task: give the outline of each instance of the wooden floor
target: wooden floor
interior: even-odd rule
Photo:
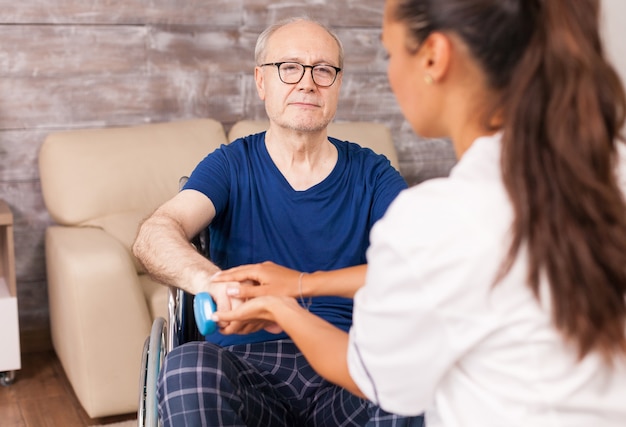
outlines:
[[[81,407],[65,375],[58,359],[53,351],[22,354],[22,369],[16,372],[15,382],[11,385],[6,387],[0,386],[0,426],[7,427],[83,427],[135,419],[137,414],[132,414],[96,419],[91,419]]]

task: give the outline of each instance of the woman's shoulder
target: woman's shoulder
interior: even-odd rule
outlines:
[[[511,205],[504,191],[496,184],[468,182],[447,178],[435,178],[401,192],[391,205],[380,224],[381,232],[385,234],[397,233],[397,238],[407,242],[411,240],[415,242],[437,244],[444,242],[456,245],[466,241],[470,242],[479,240],[487,244],[492,240],[499,240],[510,226],[512,219]]]

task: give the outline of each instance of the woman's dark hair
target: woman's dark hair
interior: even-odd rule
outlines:
[[[542,276],[548,279],[553,310],[553,322],[566,339],[575,342],[581,358],[596,350],[609,361],[618,354],[626,355],[626,202],[619,187],[617,174],[618,144],[624,144],[619,132],[625,120],[626,98],[619,77],[605,59],[598,28],[600,11],[599,0],[394,0],[396,5],[392,19],[405,24],[413,40],[407,46],[423,41],[433,32],[454,33],[462,39],[485,72],[492,89],[497,90],[501,96],[491,111],[500,111],[503,121],[502,174],[515,214],[510,251],[504,260],[498,282],[510,269],[521,249],[528,252],[529,266],[528,284],[538,299]]]

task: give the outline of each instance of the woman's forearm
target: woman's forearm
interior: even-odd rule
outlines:
[[[367,265],[364,264],[356,266],[330,271],[321,271],[305,274],[301,277],[302,283],[302,295],[308,297],[333,295],[348,298],[353,298],[358,289],[362,287],[365,281]]]
[[[269,262],[239,266],[222,272],[214,280],[218,282],[225,281],[247,283],[252,283],[261,286],[247,286],[230,289],[231,295],[245,299],[269,295],[280,295],[294,297],[338,296],[348,298],[353,298],[357,290],[363,286],[365,279],[367,265],[361,265],[330,271],[318,271],[311,273],[304,273]]]

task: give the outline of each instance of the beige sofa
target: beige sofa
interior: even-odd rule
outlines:
[[[227,137],[221,124],[211,118],[119,128],[76,130],[51,133],[44,142],[39,153],[41,185],[46,206],[55,223],[46,230],[45,245],[52,339],[55,351],[79,400],[91,418],[136,412],[139,399],[138,386],[143,342],[149,334],[153,319],[159,316],[167,318],[167,288],[149,279],[129,251],[140,222],[158,206],[176,193],[179,177],[190,174],[196,164],[208,153],[229,140],[266,129],[267,121],[243,121],[234,125]],[[397,158],[389,130],[383,125],[371,123],[337,123],[330,126],[329,135],[358,142],[386,155],[397,168]]]

